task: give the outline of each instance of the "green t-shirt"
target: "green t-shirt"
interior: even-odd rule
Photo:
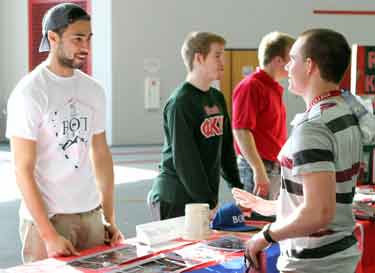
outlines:
[[[203,91],[184,81],[172,94],[168,100],[164,109],[163,122],[165,136],[159,175],[155,180],[151,193],[152,201],[160,200],[174,204],[198,203],[202,202],[209,203],[211,208],[216,206],[218,199],[218,191],[221,174],[230,186],[242,188],[238,172],[233,144],[233,139],[230,121],[224,98],[221,92],[212,87],[207,91]]]

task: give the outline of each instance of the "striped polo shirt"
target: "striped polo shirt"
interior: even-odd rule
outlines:
[[[281,254],[278,263],[279,271],[316,272],[326,272],[333,273],[354,272],[356,261],[360,258],[356,240],[352,233],[355,224],[352,212],[352,204],[356,181],[358,176],[362,150],[360,133],[357,120],[345,102],[339,97],[332,97],[316,103],[308,112],[297,114],[292,123],[293,130],[291,135],[283,147],[278,157],[282,167],[282,183],[277,214],[278,221],[290,215],[302,204],[304,197],[302,180],[301,175],[316,172],[327,171],[336,172],[336,214],[333,220],[326,228],[308,236],[284,240],[280,242]]]

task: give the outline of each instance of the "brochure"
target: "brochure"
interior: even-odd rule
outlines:
[[[173,251],[166,254],[165,255],[174,259],[178,261],[182,261],[186,264],[190,266],[195,266],[199,264],[216,261],[220,261],[224,260],[225,256],[229,254],[228,252],[224,252],[220,250],[209,247],[203,243],[195,243],[197,244],[190,245]]]
[[[176,273],[181,272],[188,269],[190,266],[186,264],[180,260],[176,260],[171,257],[168,257],[164,255],[158,255],[160,256],[153,257],[134,264],[129,265],[119,269],[114,270],[108,273]]]
[[[222,250],[222,249],[213,248],[204,243],[194,243],[196,244],[189,245],[155,257],[133,263],[112,271],[109,273],[162,273],[181,272],[207,263],[223,261],[230,254],[239,251],[236,249],[233,250],[229,249]]]
[[[75,267],[90,269],[101,269],[115,266],[124,263],[140,258],[137,254],[137,249],[135,245],[125,245],[118,248],[108,250],[92,254],[92,255],[81,257],[73,260],[67,263],[69,265]]]
[[[249,238],[243,238],[236,236],[232,235],[228,235],[217,239],[209,241],[206,241],[207,246],[225,251],[242,251],[246,249],[246,243]]]

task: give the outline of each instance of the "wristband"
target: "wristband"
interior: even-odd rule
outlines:
[[[268,226],[267,224],[263,231],[263,236],[266,241],[271,244],[273,243],[277,243],[271,236],[269,233],[271,225],[272,224],[268,224]]]

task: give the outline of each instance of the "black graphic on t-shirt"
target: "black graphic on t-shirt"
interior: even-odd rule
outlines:
[[[54,134],[58,143],[59,149],[63,154],[65,159],[66,159],[73,163],[74,168],[79,168],[82,158],[87,158],[88,148],[88,143],[91,132],[93,111],[91,107],[77,101],[71,100],[59,110],[54,111],[50,120],[50,122],[55,132]]]

